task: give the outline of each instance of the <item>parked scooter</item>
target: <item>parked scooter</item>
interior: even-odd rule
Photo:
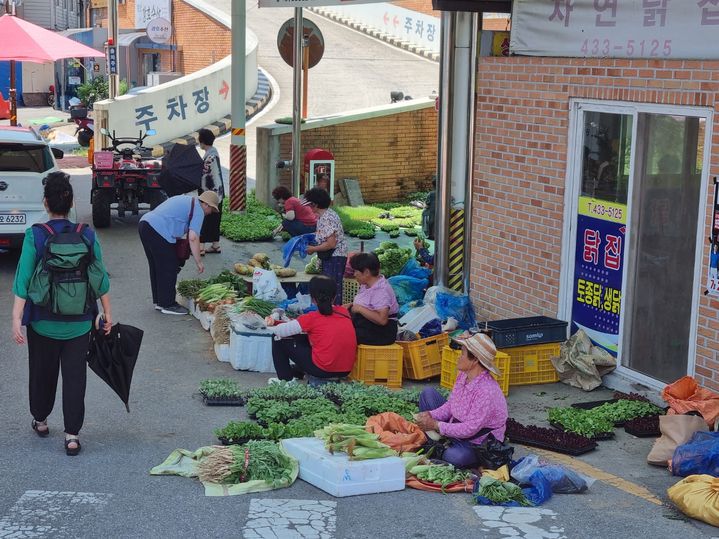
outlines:
[[[76,124],[75,136],[76,136],[79,144],[83,147],[89,147],[90,141],[94,135],[94,120],[88,117],[88,109],[82,105],[78,105],[70,107],[70,117]]]

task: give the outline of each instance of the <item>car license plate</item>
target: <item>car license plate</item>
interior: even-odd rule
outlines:
[[[0,212],[0,225],[22,225],[26,224],[26,213],[16,213]]]

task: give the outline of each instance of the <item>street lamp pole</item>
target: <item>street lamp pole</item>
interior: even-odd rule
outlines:
[[[118,47],[118,0],[108,0],[108,47]],[[118,96],[119,80],[119,74],[110,72],[108,75],[108,95],[109,99],[113,99]]]
[[[231,75],[231,123],[230,168],[229,198],[230,209],[234,211],[244,211],[246,207],[247,173],[246,122],[245,97],[246,59],[246,0],[232,0],[231,9],[232,58]]]
[[[303,17],[302,8],[295,8],[294,17],[293,73],[293,93],[292,146],[292,180],[293,194],[298,197],[300,193],[301,176],[303,161],[301,153],[301,133],[302,111],[302,95],[303,91],[302,84],[303,40]]]

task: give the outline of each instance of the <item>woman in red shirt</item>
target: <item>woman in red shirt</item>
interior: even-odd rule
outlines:
[[[287,232],[292,236],[296,236],[315,232],[317,223],[317,216],[308,204],[293,196],[287,188],[283,186],[279,186],[272,191],[273,197],[281,208],[282,214],[282,225],[275,230],[275,235],[283,230]]]
[[[354,327],[348,310],[341,306],[332,306],[336,293],[336,283],[332,278],[321,275],[311,278],[309,285],[309,294],[319,310],[300,316],[298,319],[269,328],[275,335],[272,348],[274,365],[278,379],[288,381],[294,378],[302,378],[305,374],[319,378],[330,378],[347,376],[354,366],[357,344]]]

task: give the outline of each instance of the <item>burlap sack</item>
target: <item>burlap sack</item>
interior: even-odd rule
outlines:
[[[695,432],[708,430],[707,425],[702,417],[691,415],[665,415],[659,417],[659,421],[661,437],[656,440],[650,452],[647,457],[647,462],[653,465],[666,467],[670,459],[672,458],[677,447],[687,442]]]

